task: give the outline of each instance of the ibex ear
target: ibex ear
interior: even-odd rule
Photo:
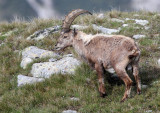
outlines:
[[[73,36],[76,36],[77,35],[77,31],[74,27],[73,32]]]

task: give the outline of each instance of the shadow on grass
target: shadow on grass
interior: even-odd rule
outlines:
[[[151,84],[158,79],[160,79],[160,68],[154,67],[149,66],[151,67],[147,67],[141,68],[139,69],[140,73],[139,71],[139,76],[141,80],[142,90],[142,92],[146,92],[149,87],[150,89]],[[124,82],[117,76],[115,75],[117,74],[111,74],[107,72],[105,72],[105,81],[107,84],[108,82],[110,86],[109,89],[107,85],[106,87],[107,91],[107,95],[108,95],[112,94],[113,86],[114,86],[118,85],[116,86],[124,85]],[[136,87],[136,82],[134,77],[132,73],[132,71],[127,71],[128,74],[131,79],[132,79],[133,83],[132,85],[133,87],[134,92],[136,92],[137,88]],[[145,86],[146,86],[146,88],[142,88]]]

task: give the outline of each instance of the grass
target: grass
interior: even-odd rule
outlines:
[[[11,112],[16,113],[26,112],[35,113],[37,112],[42,113],[50,112],[57,113],[61,112],[64,110],[70,109],[75,110],[81,113],[95,113],[100,112],[104,113],[109,112],[113,113],[117,112],[128,113],[128,112],[139,113],[147,112],[148,110],[152,110],[152,112],[160,112],[160,76],[160,68],[157,63],[157,61],[160,57],[160,49],[157,48],[160,47],[160,36],[159,32],[160,28],[160,16],[156,13],[146,12],[142,11],[138,12],[125,12],[113,11],[109,12],[104,12],[104,19],[96,18],[97,14],[93,14],[94,18],[90,15],[86,15],[78,17],[74,22],[74,24],[89,25],[89,29],[84,29],[83,31],[89,34],[95,34],[100,33],[92,28],[92,24],[96,24],[105,27],[117,29],[122,26],[122,23],[116,22],[112,22],[111,19],[114,18],[125,20],[125,18],[144,19],[149,20],[149,30],[145,30],[143,26],[135,25],[133,21],[126,21],[124,22],[130,26],[122,28],[119,34],[129,36],[131,37],[136,34],[141,34],[146,35],[146,37],[135,41],[139,44],[141,52],[140,69],[140,74],[142,85],[148,85],[148,87],[142,90],[142,94],[137,96],[136,92],[135,81],[132,90],[131,96],[128,100],[123,103],[119,103],[122,97],[125,89],[123,82],[119,80],[113,80],[107,72],[106,75],[105,83],[107,91],[107,98],[100,98],[98,91],[97,75],[87,64],[83,64],[77,68],[75,75],[60,75],[62,74],[53,75],[50,79],[46,79],[44,82],[31,85],[27,85],[23,87],[17,87],[17,75],[20,74],[31,76],[30,73],[32,62],[25,70],[20,67],[21,57],[17,51],[21,51],[25,48],[29,46],[36,46],[40,48],[48,50],[52,50],[60,34],[58,33],[49,36],[42,40],[38,41],[34,41],[26,40],[27,37],[32,34],[36,31],[39,30],[59,24],[60,26],[61,22],[60,20],[48,20],[34,19],[29,22],[21,21],[14,21],[11,23],[0,23],[0,33],[6,33],[11,31],[15,31],[11,35],[6,37],[0,36],[0,40],[4,43],[0,48],[0,112],[5,113]],[[72,53],[77,56],[72,48],[68,48],[63,54]],[[43,59],[36,60],[33,62],[43,62],[49,59],[45,58]],[[75,97],[81,99],[78,101],[70,100],[71,97]],[[131,77],[134,82],[133,75]],[[140,16],[133,16],[137,14]]]

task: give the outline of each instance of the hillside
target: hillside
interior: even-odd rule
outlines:
[[[139,46],[141,51],[140,68],[140,74],[142,86],[142,95],[136,95],[136,87],[134,82],[130,98],[123,103],[119,103],[122,97],[125,89],[123,82],[116,77],[107,73],[106,74],[106,82],[105,82],[107,94],[107,98],[100,98],[98,91],[98,82],[96,73],[86,63],[81,61],[75,51],[70,47],[60,54],[53,53],[54,45],[55,45],[60,34],[57,32],[59,28],[58,26],[62,24],[61,20],[51,20],[34,19],[29,22],[23,21],[14,21],[10,23],[0,23],[0,113],[10,113],[8,112],[18,113],[24,112],[31,113],[60,113],[66,110],[74,110],[73,113],[79,112],[80,113],[95,113],[99,112],[103,113],[112,112],[110,113],[129,112],[137,113],[150,112],[160,112],[160,60],[158,64],[160,57],[160,14],[148,12],[121,12],[113,10],[114,11],[91,15],[84,15],[77,18],[73,23],[76,27],[89,34],[105,33],[108,34],[119,34],[131,37],[136,41]],[[51,74],[48,78],[48,72],[42,74],[43,70],[36,70],[40,68],[35,67],[35,71],[33,71],[33,67],[38,64],[43,65],[43,63],[47,63],[44,68],[50,64],[56,62],[54,65],[59,63],[63,64],[62,60],[71,61],[66,58],[73,58],[72,63],[78,65],[75,70],[71,65],[71,68],[65,68],[61,73]],[[45,79],[40,77],[40,80],[34,80],[38,83],[34,83],[25,85],[24,84],[20,85],[18,76],[21,75],[32,78],[34,72],[39,73],[38,75],[45,75],[47,73],[47,76]],[[27,60],[27,65],[22,63],[24,58],[28,58],[29,54],[25,56],[23,52],[31,50],[30,48],[36,48],[37,51],[42,51],[31,55],[35,56]],[[61,69],[64,66],[60,66],[55,69]],[[135,81],[129,70],[129,72],[133,81]],[[82,62],[80,65],[78,61]],[[71,72],[70,74],[65,72]]]

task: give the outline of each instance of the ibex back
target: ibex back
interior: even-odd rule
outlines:
[[[73,47],[78,54],[88,61],[91,66],[96,70],[98,76],[99,88],[100,95],[103,97],[107,94],[106,93],[104,82],[104,71],[110,71],[111,69],[115,71],[119,78],[123,80],[126,86],[126,89],[123,97],[121,101],[123,102],[125,100],[129,97],[131,89],[132,83],[132,81],[129,77],[126,71],[126,66],[131,65],[133,69],[133,74],[135,78],[137,85],[137,93],[140,94],[141,92],[141,87],[140,80],[138,76],[139,71],[138,68],[138,64],[140,56],[140,51],[135,42],[133,39],[125,36],[119,35],[106,35],[102,34],[92,35],[88,35],[80,31],[70,29],[70,27],[75,18],[79,15],[83,13],[87,13],[92,14],[86,10],[78,9],[69,13],[66,17],[63,23],[62,27],[61,36],[60,36],[57,44],[54,49],[60,50],[64,49],[69,46],[73,46]]]

